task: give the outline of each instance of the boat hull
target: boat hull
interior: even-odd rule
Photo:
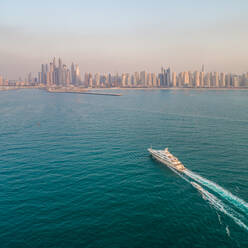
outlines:
[[[165,160],[160,157],[154,152],[153,151],[150,147],[148,150],[148,151],[154,159],[155,159],[163,164],[165,164],[167,166],[180,172],[182,172],[186,169],[184,167],[182,168],[177,168],[177,167],[172,165],[172,164]]]

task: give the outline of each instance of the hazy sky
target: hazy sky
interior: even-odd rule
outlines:
[[[131,72],[145,69],[156,72],[160,70],[161,65],[170,66],[176,71],[200,69],[203,62],[207,71],[242,72],[248,71],[248,0],[242,0],[149,0],[92,0],[88,1],[80,0],[44,0],[40,1],[30,0],[0,0],[0,73],[9,78],[16,78],[20,75],[24,76],[28,72],[36,72],[40,70],[40,64],[49,62],[53,56],[61,57],[65,63],[69,64],[73,61],[79,64],[81,72]]]

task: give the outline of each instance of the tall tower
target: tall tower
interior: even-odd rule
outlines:
[[[60,57],[59,60],[59,66],[57,67],[62,68],[62,61]]]
[[[75,71],[76,83],[80,83],[81,81],[80,73],[79,66],[80,65],[76,65]]]
[[[213,85],[215,87],[219,87],[219,76],[218,72],[214,72]]]
[[[153,87],[157,87],[157,78],[156,73],[152,73],[152,83]]]
[[[194,86],[196,87],[200,87],[201,83],[200,85],[200,75],[199,71],[195,71],[194,76]]]
[[[168,88],[169,87],[171,83],[171,71],[169,66],[165,73],[166,84]]]
[[[52,70],[55,70],[56,66],[56,58],[54,56],[53,61],[53,63],[52,61],[54,69]]]
[[[207,88],[211,87],[211,76],[210,72],[207,72],[205,79],[206,83],[206,87],[209,87]]]
[[[202,70],[203,74],[205,70],[204,65],[205,64],[202,64]]]
[[[146,71],[142,71],[140,74],[140,78],[142,86],[146,86],[147,84],[147,72]]]
[[[204,72],[201,71],[200,74],[200,87],[204,87],[205,86],[204,83]]]
[[[95,76],[95,85],[96,87],[100,87],[100,77],[99,73],[96,73]]]
[[[72,63],[71,66],[71,80],[72,84],[75,84],[75,80],[76,82],[75,77],[75,70],[74,63]]]
[[[226,87],[225,78],[225,73],[222,72],[220,75],[220,87]]]
[[[189,75],[188,71],[184,71],[186,72],[183,72],[183,82],[184,86],[188,86],[189,84]]]
[[[173,72],[172,75],[172,86],[175,87],[177,86],[176,73],[177,72]]]
[[[122,74],[121,83],[122,87],[126,87],[126,74]]]
[[[46,71],[45,66],[43,63],[41,66],[41,83],[44,84],[45,84],[45,83],[46,79],[45,81],[46,75]]]

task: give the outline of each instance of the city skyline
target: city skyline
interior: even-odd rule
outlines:
[[[80,73],[80,69],[79,65],[72,62],[71,65],[66,65],[59,56],[58,60],[54,57],[50,62],[41,64],[40,71],[32,75],[31,71],[25,79],[13,80],[8,80],[0,75],[0,86],[23,86],[48,87],[71,87],[71,86],[87,88],[111,88],[115,87],[120,88],[248,88],[248,72],[239,74],[220,72],[211,72],[205,71],[205,65],[201,64],[201,70],[176,72],[172,70],[170,66],[165,67],[161,67],[160,72],[151,72],[144,70],[143,71],[114,73],[110,72],[100,73],[99,72],[95,73],[88,72]]]
[[[39,3],[31,1],[11,1],[3,0],[0,4],[1,11],[0,24],[1,41],[0,50],[0,74],[13,80],[20,76],[25,77],[24,72],[28,71],[35,72],[41,61],[45,61],[52,54],[57,57],[61,56],[68,65],[72,58],[82,66],[84,72],[132,72],[144,70],[157,71],[162,64],[173,65],[173,71],[196,70],[200,64],[205,64],[208,71],[218,71],[240,73],[247,71],[248,59],[248,36],[246,31],[248,3],[244,1],[210,1],[206,2],[200,1],[164,1],[158,0],[152,1],[98,1],[84,2],[75,0],[71,2],[65,1],[56,1],[49,2],[45,0]]]

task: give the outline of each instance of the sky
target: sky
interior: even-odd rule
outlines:
[[[155,0],[92,0],[88,1],[82,0],[44,0],[40,1],[30,0],[0,0],[0,74],[13,80],[20,76],[25,77],[28,72],[37,73],[42,63],[49,63],[53,57],[61,57],[64,63],[70,65],[72,61],[79,65],[81,72],[131,72],[145,70],[152,72],[158,72],[163,64],[164,67],[170,66],[173,71],[199,70],[204,63],[206,71],[212,71],[242,73],[248,71],[248,0],[242,0]]]

